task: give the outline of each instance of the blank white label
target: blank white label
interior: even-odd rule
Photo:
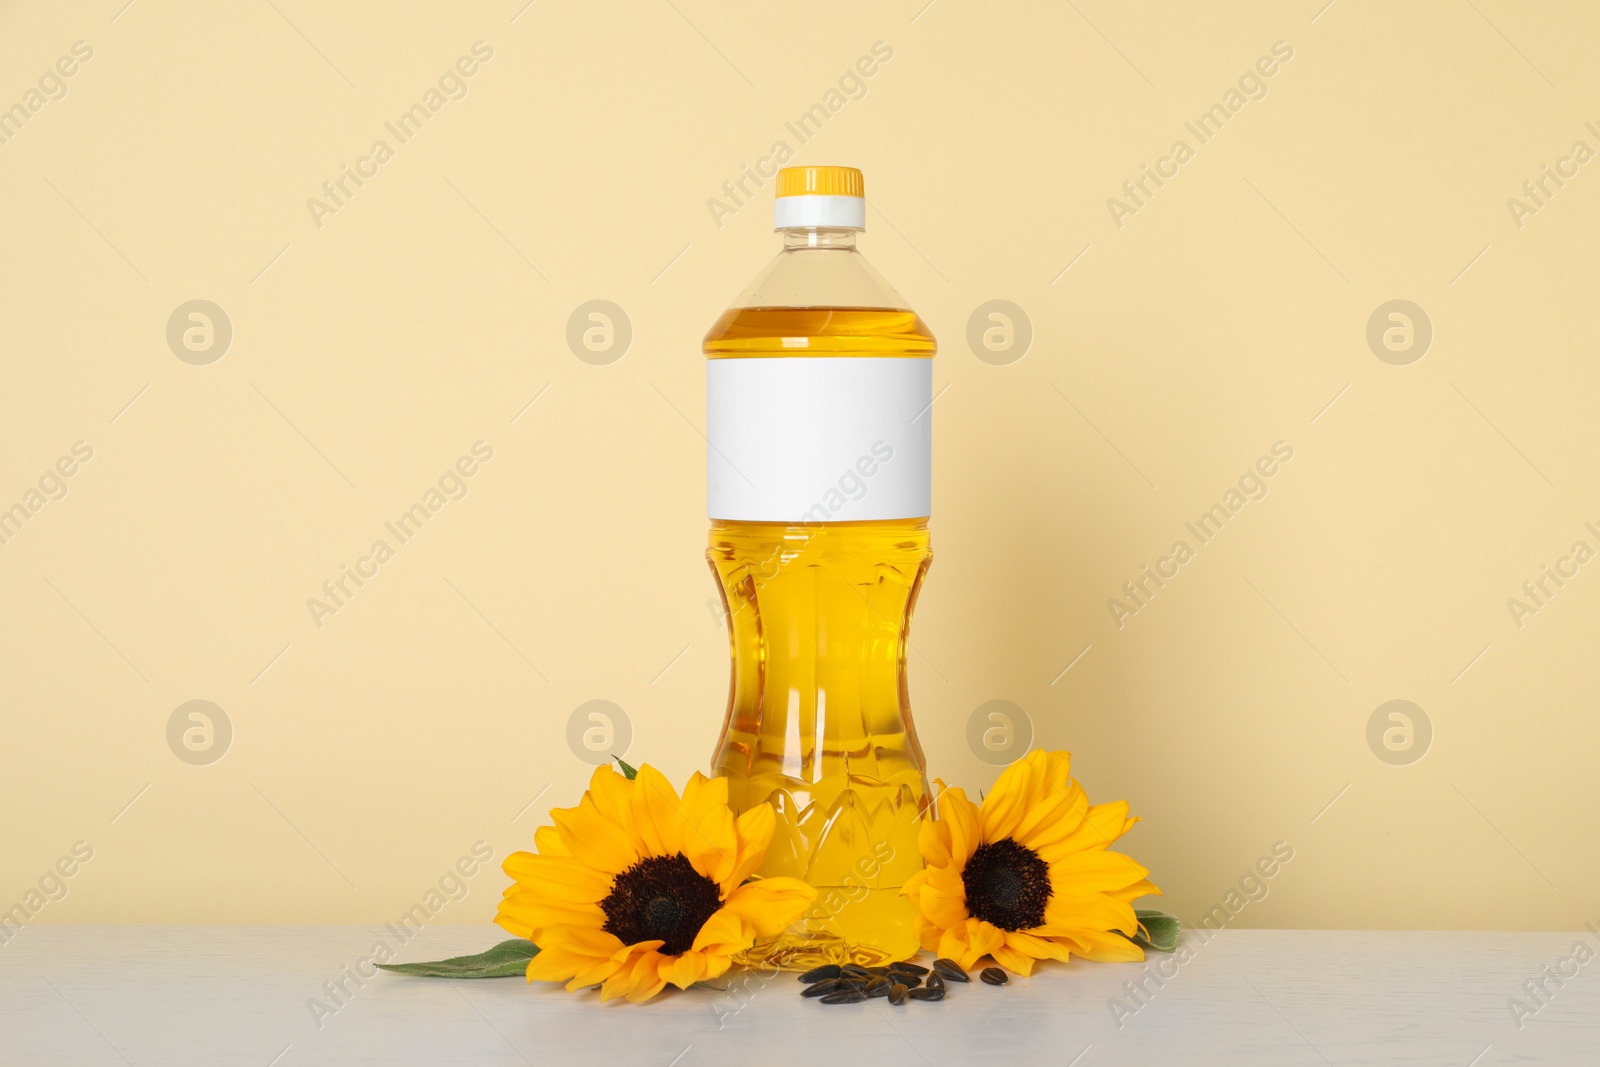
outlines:
[[[725,358],[707,360],[708,511],[711,518],[743,521],[818,522],[928,517],[931,507],[932,358],[842,356]]]

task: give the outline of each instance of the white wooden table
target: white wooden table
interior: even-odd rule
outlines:
[[[597,998],[512,979],[446,982],[381,973],[357,987],[318,1025],[308,1004],[358,962],[386,930],[353,927],[32,927],[0,948],[0,1065],[194,1064],[293,1067],[310,1064],[608,1064],[662,1067],[855,1064],[928,1065],[991,1063],[1088,1067],[1112,1064],[1419,1065],[1600,1064],[1600,959],[1591,960],[1537,1004],[1523,986],[1567,958],[1579,939],[1600,950],[1600,938],[1590,933],[1507,933],[1224,931],[1209,941],[1187,931],[1194,956],[1159,987],[1150,978],[1142,1007],[1124,988],[1146,974],[1140,965],[1072,963],[998,989],[978,983],[956,988],[944,1003],[824,1005],[800,998],[794,975],[663,995],[647,1005],[599,1004]],[[439,927],[420,934],[400,955],[406,961],[479,951],[505,936],[493,927]],[[1538,1010],[1519,1026],[1507,1004],[1513,997]],[[1114,1019],[1112,998],[1137,1011]]]

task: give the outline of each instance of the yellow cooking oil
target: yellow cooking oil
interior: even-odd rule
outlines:
[[[928,328],[914,311],[888,308],[804,308],[767,307],[728,309],[704,338],[703,349],[707,357],[825,355],[930,358],[936,353],[936,342]]]
[[[819,890],[813,909],[786,933],[753,947],[740,962],[803,969],[833,961],[875,965],[915,954],[914,909],[898,890],[922,866],[917,837],[930,797],[923,755],[911,718],[906,666],[912,611],[932,558],[926,514],[836,521],[824,508],[771,521],[712,517],[707,555],[723,596],[731,643],[731,683],[723,732],[713,760],[715,773],[728,777],[735,812],[766,802],[776,810],[776,831],[759,875],[801,877]],[[704,338],[704,352],[712,362],[735,359],[932,359],[936,340],[916,313],[903,307],[758,306],[730,308]],[[860,292],[859,283],[813,287]]]

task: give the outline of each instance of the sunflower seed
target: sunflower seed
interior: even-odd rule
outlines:
[[[926,981],[926,987],[942,990],[946,988],[945,980],[936,972],[928,974]]]
[[[820,1003],[828,1004],[856,1003],[867,999],[866,994],[858,989],[844,989],[827,995],[820,998]]]
[[[929,972],[929,968],[907,961],[898,961],[887,966],[890,971],[899,971],[905,973],[917,975],[924,975]]]
[[[915,988],[923,984],[923,976],[906,974],[902,972],[890,976],[889,980],[893,983],[897,983],[905,985],[908,989]]]
[[[1001,969],[997,967],[989,967],[984,969],[980,973],[980,978],[985,983],[993,985],[1003,985],[1008,983],[1009,979],[1005,972]]]
[[[951,981],[964,983],[970,981],[967,972],[954,961],[947,958],[939,958],[933,963],[934,972]]]
[[[841,975],[854,975],[864,980],[873,976],[872,972],[867,968],[857,964],[852,963],[843,965],[840,969]]]
[[[812,969],[799,976],[799,982],[808,984],[815,983],[828,979],[837,979],[841,973],[840,965],[833,964],[827,964]]]
[[[873,998],[886,996],[892,983],[887,977],[875,976],[862,987],[863,991],[868,998]]]
[[[854,984],[837,978],[821,980],[802,989],[800,996],[810,998],[824,996],[842,989],[852,989],[857,988]]]
[[[908,990],[907,997],[922,1001],[936,1001],[944,999],[946,994],[944,989],[924,987]]]
[[[887,994],[887,998],[890,1004],[898,1006],[904,1004],[908,997],[910,991],[906,985],[898,983],[891,986]]]

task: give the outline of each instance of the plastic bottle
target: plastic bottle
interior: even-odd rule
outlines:
[[[799,967],[849,960],[871,964],[915,954],[914,911],[897,890],[922,865],[916,839],[929,791],[909,704],[905,657],[911,614],[929,562],[933,335],[855,248],[865,226],[862,173],[850,167],[795,167],[778,173],[774,223],[784,248],[706,335],[709,538],[707,555],[722,592],[731,634],[732,673],[726,720],[714,760],[714,772],[728,776],[735,810],[770,802],[778,825],[761,874],[803,877],[820,890],[816,907],[788,933],[753,949],[746,959]]]

